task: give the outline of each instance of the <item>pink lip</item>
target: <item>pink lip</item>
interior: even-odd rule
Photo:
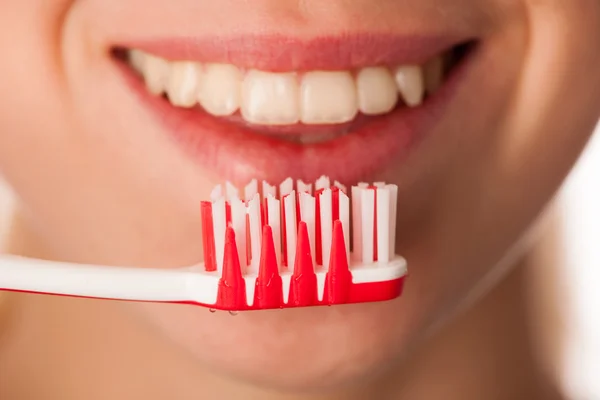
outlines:
[[[404,160],[409,153],[436,124],[469,71],[478,51],[472,50],[446,80],[445,84],[418,108],[399,108],[389,114],[365,120],[358,124],[351,133],[323,143],[307,145],[302,145],[259,134],[245,126],[207,114],[198,108],[190,109],[175,108],[165,98],[153,96],[147,92],[141,79],[124,63],[119,63],[127,82],[142,102],[165,128],[166,133],[181,146],[185,154],[195,160],[200,166],[213,173],[220,179],[226,179],[238,184],[245,184],[254,178],[275,183],[290,177],[312,181],[323,175],[327,175],[347,184],[369,179],[392,164],[396,165]]]
[[[273,71],[328,70],[344,70],[376,65],[398,65],[421,64],[460,43],[468,41],[469,37],[453,35],[401,37],[390,35],[366,35],[362,34],[308,39],[300,39],[278,36],[260,36],[246,35],[239,37],[208,39],[181,38],[177,39],[132,41],[120,43],[120,47],[135,48],[169,60],[182,60],[217,63],[230,63],[242,68],[250,68]]]

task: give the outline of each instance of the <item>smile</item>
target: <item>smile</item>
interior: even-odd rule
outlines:
[[[311,181],[326,173],[346,183],[366,178],[384,168],[392,158],[396,159],[432,127],[451,96],[474,46],[469,40],[452,43],[425,39],[422,46],[398,45],[399,39],[370,39],[366,41],[338,40],[299,44],[290,40],[282,42],[286,49],[267,59],[254,51],[249,56],[247,46],[235,41],[221,44],[228,52],[215,50],[215,46],[195,46],[195,53],[186,42],[156,43],[114,47],[113,52],[134,90],[192,157],[215,171],[218,176],[237,182],[254,178],[275,181],[288,176]],[[258,40],[259,48],[271,48],[274,42]]]

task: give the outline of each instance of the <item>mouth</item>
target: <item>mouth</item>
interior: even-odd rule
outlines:
[[[314,180],[323,175],[335,176],[339,181],[350,184],[373,176],[405,158],[413,147],[434,128],[461,82],[477,43],[473,40],[459,40],[449,43],[427,39],[420,45],[398,45],[398,38],[363,41],[350,39],[301,43],[289,40],[263,41],[259,38],[248,48],[248,42],[233,41],[204,46],[181,41],[148,43],[112,47],[112,55],[131,88],[148,110],[189,157],[220,179],[227,179],[235,183],[256,179],[275,181],[291,176],[297,179]]]

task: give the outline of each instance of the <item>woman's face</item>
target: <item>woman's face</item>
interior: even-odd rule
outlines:
[[[213,185],[227,179],[243,185],[251,177],[275,182],[289,176],[311,180],[324,173],[348,183],[383,180],[399,185],[397,248],[409,261],[410,275],[404,295],[396,301],[374,304],[229,315],[186,306],[122,305],[160,328],[165,342],[182,346],[212,370],[263,384],[306,388],[360,379],[404,356],[428,332],[502,269],[503,261],[561,183],[590,135],[600,111],[600,3],[596,0],[414,0],[246,1],[234,0],[54,0],[9,1],[0,4],[0,74],[0,170],[19,196],[30,229],[56,258],[78,262],[166,267],[192,264],[201,259],[199,201],[207,198]],[[212,69],[217,84],[197,91],[202,107],[190,108],[189,74],[167,82],[174,105],[152,95],[122,56],[134,48],[164,59],[194,61],[189,72],[203,63],[225,63]],[[449,72],[436,89],[433,62],[428,62],[426,82],[432,89],[419,107],[419,73],[404,73],[404,99],[390,112],[396,93],[389,73],[400,65],[421,64],[441,56]],[[252,71],[298,72],[304,82],[301,90],[283,76],[279,101],[263,100],[268,75]],[[161,63],[155,60],[146,77],[152,90],[161,90]],[[239,104],[243,112],[228,116],[237,109],[235,86],[243,80],[248,89]],[[316,70],[338,70],[339,74],[318,74]],[[356,111],[360,110],[354,122],[344,124]],[[363,75],[366,86],[355,83]]]

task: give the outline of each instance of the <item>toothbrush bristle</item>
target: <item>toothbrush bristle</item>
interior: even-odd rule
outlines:
[[[236,244],[235,233],[232,227],[226,228],[226,235],[224,251],[224,259],[223,268],[218,290],[218,301],[220,305],[235,310],[241,310],[245,308],[247,299],[244,280],[241,269]]]
[[[340,304],[348,301],[349,292],[349,288],[352,281],[352,276],[349,267],[349,262],[346,254],[343,228],[342,224],[339,220],[334,223],[330,264],[326,279],[325,288],[328,298],[333,304]]]
[[[294,306],[301,307],[315,305],[317,302],[317,280],[312,259],[307,226],[305,222],[300,222],[298,232],[298,237],[293,274],[291,279],[290,296],[290,304]]]
[[[349,193],[345,186],[335,180],[333,186],[328,177],[320,177],[314,185],[298,180],[287,179],[279,185],[279,197],[275,186],[262,182],[262,193],[258,192],[259,184],[255,179],[243,188],[244,197],[240,199],[238,190],[228,183],[213,190],[210,202],[203,202],[201,206],[205,271],[210,272],[217,271],[219,278],[217,308],[235,310],[275,308],[383,300],[397,297],[401,291],[403,275],[391,269],[385,270],[395,259],[395,227],[397,186],[378,182],[371,185],[363,183],[351,187]]]
[[[263,235],[260,265],[255,287],[255,291],[254,304],[260,308],[279,308],[283,303],[283,285],[277,262],[272,230],[270,226],[265,225],[263,229]]]
[[[202,202],[201,205],[202,230],[204,259],[205,270],[208,272],[216,271],[217,269],[216,263],[214,231],[213,225],[212,204],[209,202]]]

